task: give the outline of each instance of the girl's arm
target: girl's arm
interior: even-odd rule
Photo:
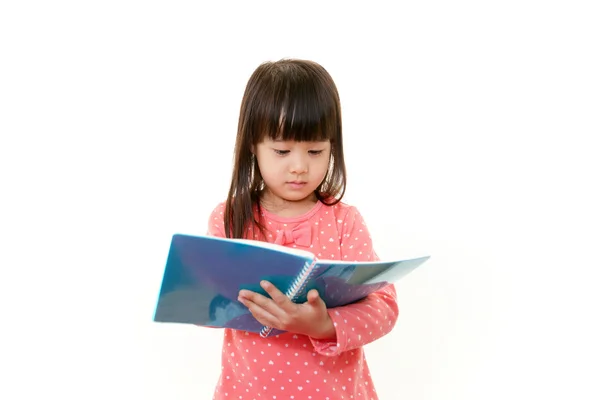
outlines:
[[[399,313],[395,287],[392,284],[369,295],[364,299],[353,304],[329,309],[328,312],[334,324],[337,338],[330,340],[319,340],[311,338],[316,351],[324,355],[334,356],[346,351],[364,346],[388,334],[395,326]],[[340,220],[341,244],[342,259],[350,261],[373,261],[379,259],[373,248],[372,241],[367,228],[362,217],[356,208],[350,206],[346,216]]]
[[[225,203],[220,203],[214,208],[209,217],[207,231],[207,235],[216,237],[225,238],[224,219]]]
[[[212,211],[208,221],[207,235],[212,236],[224,238],[225,236],[223,220],[224,204],[225,203],[221,203]],[[203,327],[216,329],[220,329],[222,327],[212,326],[200,326]]]

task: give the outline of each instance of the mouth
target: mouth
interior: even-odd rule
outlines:
[[[285,183],[293,188],[301,188],[306,185],[307,182],[303,181],[289,181]]]

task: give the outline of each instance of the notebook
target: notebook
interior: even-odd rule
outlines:
[[[295,303],[305,302],[309,291],[316,288],[328,308],[351,304],[388,285],[394,283],[425,262],[429,256],[395,260],[364,262],[346,262],[316,258],[311,252],[258,241],[178,234],[172,236],[154,315],[154,322],[192,324],[200,326],[228,328],[257,333],[264,337],[282,333],[283,331],[261,325],[251,314],[248,309],[237,300],[239,291],[244,288],[269,296],[260,285],[261,280],[268,280]]]

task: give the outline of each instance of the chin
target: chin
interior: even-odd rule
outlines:
[[[294,201],[298,201],[296,202],[307,200],[316,200],[316,196],[314,196],[314,192],[310,192],[305,194],[297,196],[294,197]]]
[[[286,191],[278,196],[285,200],[291,202],[297,202],[305,200],[312,197],[314,193],[314,191],[300,192],[293,192],[291,193]]]

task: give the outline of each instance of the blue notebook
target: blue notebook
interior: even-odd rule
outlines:
[[[195,324],[200,326],[229,328],[257,333],[265,337],[283,332],[261,325],[237,299],[240,289],[247,289],[269,296],[259,285],[261,280],[268,280],[293,301],[297,303],[305,302],[308,291],[316,288],[328,308],[350,304],[362,299],[371,293],[397,281],[426,261],[430,256],[399,260],[364,262],[346,262],[330,260],[319,260],[310,252],[262,242],[240,239],[227,239],[208,236],[198,236],[175,234],[172,238],[154,316],[154,322]]]

